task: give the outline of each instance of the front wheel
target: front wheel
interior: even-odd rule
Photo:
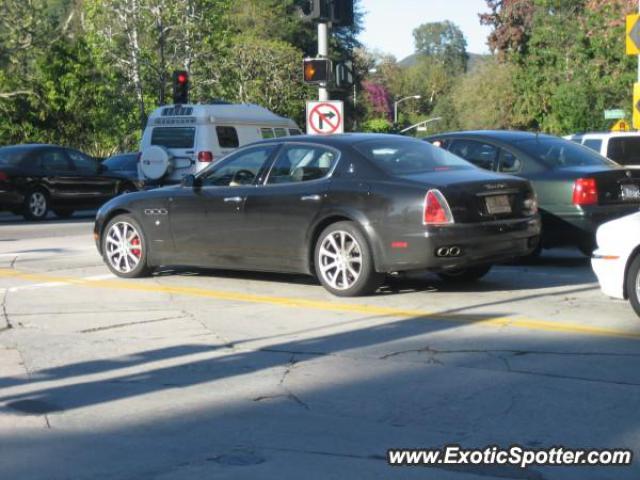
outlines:
[[[315,246],[315,269],[318,277],[322,284],[327,290],[335,295],[344,297],[365,295],[374,292],[382,283],[384,276],[375,271],[372,252],[365,237],[353,222],[338,222],[326,228],[321,234]]]
[[[441,279],[451,283],[471,283],[476,281],[488,274],[491,269],[491,265],[486,265],[484,266],[472,267],[442,272],[438,274]]]
[[[25,197],[23,208],[23,214],[26,219],[35,221],[44,220],[47,216],[49,209],[49,200],[47,194],[42,190],[36,189],[30,191]]]
[[[102,242],[103,257],[108,267],[115,275],[125,278],[134,278],[147,276],[151,270],[147,264],[148,250],[148,245],[141,227],[137,221],[130,215],[120,215],[113,218],[108,224],[104,231]]]
[[[625,283],[626,291],[631,305],[637,315],[640,317],[640,254],[633,259],[626,274]]]

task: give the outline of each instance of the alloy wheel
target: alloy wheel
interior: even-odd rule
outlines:
[[[111,266],[120,273],[128,273],[135,269],[139,264],[142,258],[142,244],[141,235],[133,225],[127,222],[122,221],[113,224],[108,230],[106,238],[106,257]]]
[[[353,236],[345,231],[340,230],[332,232],[323,239],[319,252],[319,257],[320,273],[325,281],[333,288],[339,290],[346,290],[352,287],[358,280],[362,272],[363,263],[361,247]]]
[[[46,214],[47,208],[47,200],[45,196],[42,192],[36,191],[31,194],[29,198],[29,210],[33,217],[38,218],[42,217]]]

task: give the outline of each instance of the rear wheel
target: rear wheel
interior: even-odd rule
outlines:
[[[330,292],[338,296],[357,296],[372,293],[382,284],[384,276],[375,271],[372,252],[365,237],[353,222],[338,222],[326,228],[321,234],[316,244],[315,251],[315,267],[317,275],[323,286]]]
[[[472,283],[484,277],[491,269],[492,265],[484,265],[486,266],[469,267],[469,268],[446,271],[438,274],[441,279],[451,283]]]
[[[75,210],[69,209],[53,209],[54,214],[59,218],[63,218],[64,219],[69,218],[73,215],[74,211]]]
[[[36,221],[45,219],[48,213],[49,207],[49,199],[47,193],[40,189],[33,189],[25,197],[23,208],[23,215],[28,220],[34,220]]]
[[[136,220],[129,215],[120,215],[113,218],[106,227],[102,239],[102,248],[104,260],[109,268],[115,275],[125,278],[133,278],[147,276],[152,271],[147,264],[148,246],[142,229]]]
[[[630,303],[636,314],[640,317],[640,254],[633,259],[633,260],[626,274],[625,283],[626,290]]]

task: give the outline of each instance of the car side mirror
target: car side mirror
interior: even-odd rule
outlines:
[[[200,182],[198,178],[194,175],[190,174],[185,176],[182,180],[181,185],[186,188],[196,188],[200,186]]]

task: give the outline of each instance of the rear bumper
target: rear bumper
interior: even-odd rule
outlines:
[[[591,262],[593,270],[597,276],[602,292],[606,295],[613,298],[621,299],[625,299],[624,289],[626,262],[626,257],[615,256],[606,254],[603,250],[600,249],[594,252]]]
[[[638,204],[619,204],[614,205],[583,207],[573,207],[562,211],[545,208],[542,213],[544,228],[543,236],[545,246],[549,247],[567,245],[595,245],[595,234],[599,226],[609,221],[637,212]]]
[[[441,271],[502,262],[527,255],[533,251],[538,244],[541,226],[539,217],[532,218],[472,224],[457,224],[440,227],[431,227],[422,232],[399,237],[395,235],[393,241],[384,246],[386,253],[384,263],[378,266],[378,270],[387,272],[396,271],[419,270]],[[460,255],[453,257],[438,256],[438,249],[456,247],[460,249]]]

